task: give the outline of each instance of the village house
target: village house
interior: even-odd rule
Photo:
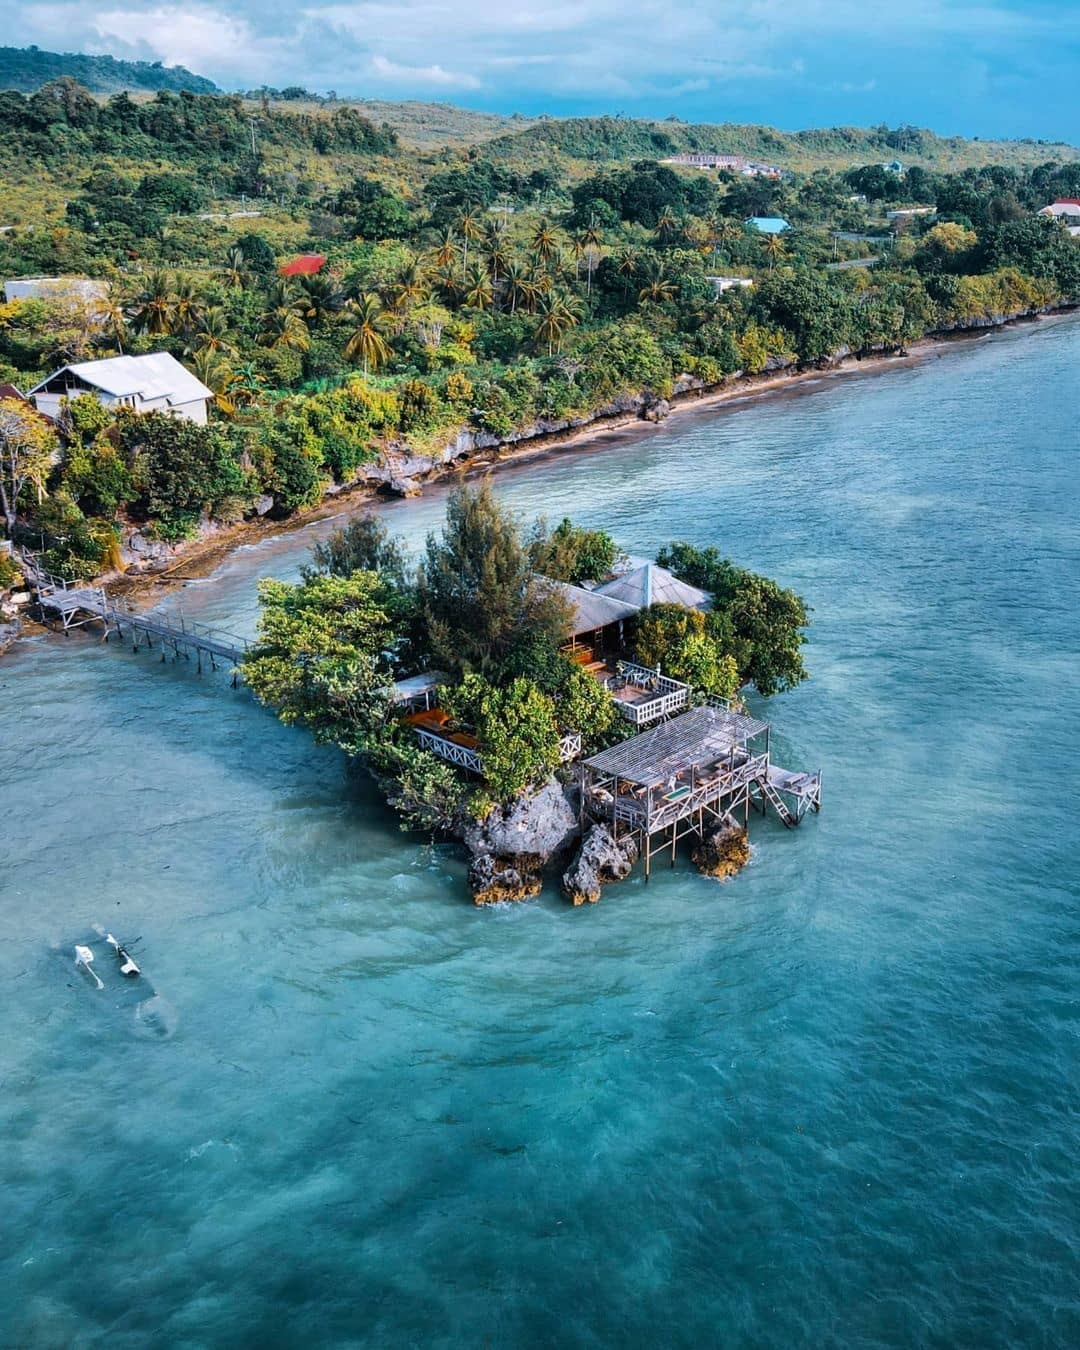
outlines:
[[[5,280],[3,288],[6,302],[31,299],[71,302],[92,305],[94,301],[105,300],[109,293],[109,283],[105,280],[75,277],[33,277]]]
[[[1063,198],[1055,201],[1039,211],[1039,215],[1052,217],[1064,224],[1071,236],[1080,238],[1080,198]]]
[[[688,152],[666,158],[663,163],[681,166],[726,171],[750,177],[762,177],[779,178],[783,175],[779,166],[751,161],[740,155],[699,152]]]
[[[160,352],[137,356],[122,356],[65,365],[28,392],[38,410],[51,418],[58,416],[63,398],[72,399],[85,394],[92,395],[107,407],[126,407],[140,413],[160,411],[201,424],[207,423],[207,410],[214,393],[168,353]]]

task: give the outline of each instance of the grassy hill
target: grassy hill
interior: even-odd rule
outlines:
[[[348,99],[335,101],[331,106],[327,101],[281,100],[270,98],[270,104],[283,110],[314,114],[324,113],[328,107],[350,106],[374,122],[392,127],[403,143],[418,149],[435,149],[445,146],[463,146],[483,143],[527,129],[535,125],[535,120],[516,114],[507,115],[473,110],[445,103],[416,101],[391,101],[375,99]],[[245,102],[254,108],[259,101],[249,97]]]
[[[559,160],[600,163],[662,157],[689,151],[741,154],[799,171],[821,168],[844,169],[856,164],[898,158],[905,163],[948,172],[995,163],[1014,167],[1080,159],[1080,149],[1065,144],[1031,140],[998,141],[939,136],[931,131],[907,126],[894,129],[845,127],[787,132],[770,127],[733,124],[689,124],[675,120],[657,121],[602,117],[594,118],[542,119],[528,128],[497,138],[486,146],[488,156],[518,163],[539,164]]]
[[[0,90],[16,90],[26,93],[33,92],[52,80],[68,75],[93,93],[108,94],[129,91],[187,90],[197,93],[219,93],[214,83],[179,66],[165,67],[159,63],[119,60],[110,56],[47,52],[34,47],[24,48],[0,47]]]

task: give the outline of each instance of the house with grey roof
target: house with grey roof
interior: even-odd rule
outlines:
[[[159,352],[138,356],[122,356],[65,365],[28,392],[38,410],[50,417],[58,416],[62,399],[72,399],[88,393],[108,407],[129,408],[140,413],[159,411],[202,424],[206,424],[208,404],[214,393],[169,353]]]

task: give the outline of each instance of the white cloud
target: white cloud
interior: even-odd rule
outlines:
[[[472,75],[448,71],[438,64],[423,67],[400,65],[380,55],[374,55],[369,64],[372,75],[381,82],[419,87],[435,86],[443,88],[477,89],[481,87],[480,81]]]

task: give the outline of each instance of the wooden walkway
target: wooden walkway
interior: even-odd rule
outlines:
[[[224,665],[232,672],[234,688],[238,680],[237,668],[245,655],[248,644],[244,639],[228,631],[186,619],[182,614],[168,617],[137,612],[127,601],[110,597],[105,587],[68,582],[34,567],[32,580],[43,616],[59,621],[64,632],[88,625],[101,625],[106,641],[112,634],[131,639],[133,650],[158,648],[163,662],[171,651],[173,659],[194,659],[199,673],[206,667],[215,670]]]

